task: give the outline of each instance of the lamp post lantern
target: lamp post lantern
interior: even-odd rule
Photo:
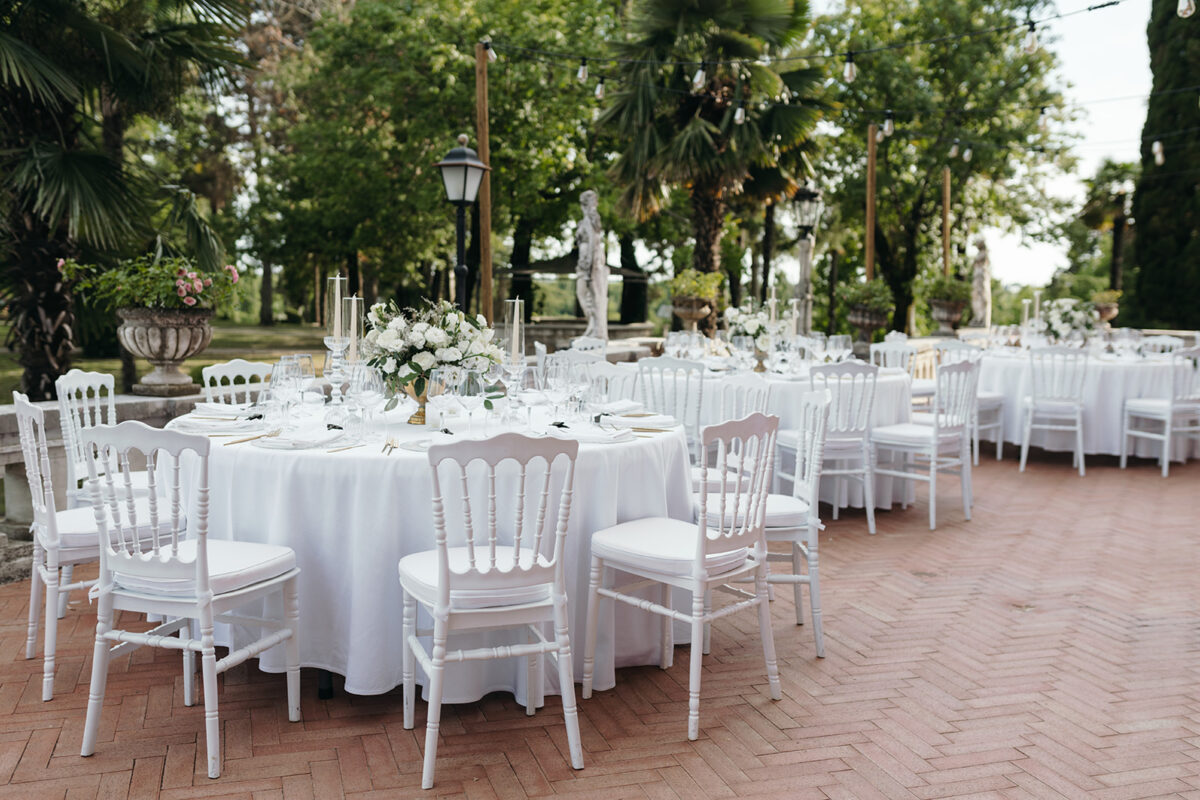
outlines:
[[[813,299],[812,288],[812,266],[815,241],[813,234],[822,213],[822,196],[820,190],[806,182],[796,192],[794,196],[799,235],[799,279],[797,283],[796,296],[800,303],[800,330],[806,334],[811,332]]]
[[[467,146],[468,136],[463,134],[458,137],[458,147],[453,148],[436,166],[440,168],[448,200],[457,207],[456,230],[457,258],[455,267],[456,287],[456,303],[462,311],[466,312],[467,282],[467,270],[465,262],[465,241],[466,209],[474,204],[484,173],[491,169],[479,159],[476,151]]]

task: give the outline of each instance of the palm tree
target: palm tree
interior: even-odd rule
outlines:
[[[22,389],[34,399],[52,398],[54,379],[69,368],[74,339],[73,299],[56,266],[60,259],[71,257],[103,262],[153,246],[170,247],[171,241],[155,240],[156,224],[182,231],[192,249],[206,262],[221,259],[220,247],[190,195],[137,164],[126,164],[123,135],[137,114],[167,114],[186,86],[217,71],[235,55],[221,40],[230,34],[240,4],[234,0],[115,0],[100,4],[74,0],[0,0],[0,134],[0,284],[11,321],[9,340],[23,368]]]
[[[612,173],[624,187],[623,201],[639,220],[651,217],[662,208],[667,191],[678,186],[688,192],[695,245],[694,267],[709,273],[720,268],[720,247],[728,201],[754,179],[753,172],[771,173],[790,152],[804,145],[819,116],[819,105],[804,101],[821,79],[821,71],[786,59],[788,48],[798,43],[807,25],[807,0],[643,0],[630,17],[628,40],[615,46],[620,84],[600,122],[614,128],[622,145]]]
[[[1110,289],[1120,291],[1123,287],[1123,266],[1125,245],[1131,222],[1132,190],[1138,179],[1139,165],[1105,160],[1098,169],[1095,177],[1085,180],[1087,192],[1080,218],[1087,227],[1095,231],[1111,233]]]

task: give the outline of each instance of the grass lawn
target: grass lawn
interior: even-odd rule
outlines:
[[[213,323],[214,331],[213,340],[205,351],[184,363],[183,370],[193,373],[199,383],[199,368],[238,357],[250,360],[275,361],[283,354],[298,352],[311,353],[318,370],[323,363],[323,329],[301,324],[277,324],[271,328],[227,323],[219,321]],[[19,389],[22,370],[17,361],[15,352],[0,348],[0,403],[11,403],[12,391]],[[84,370],[105,372],[120,375],[120,363],[118,359],[97,359],[75,358],[71,365]],[[153,368],[146,361],[138,361],[139,376]],[[0,334],[7,335],[7,323],[0,326]]]

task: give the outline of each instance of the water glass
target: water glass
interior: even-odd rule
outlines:
[[[483,375],[479,371],[469,370],[464,373],[458,388],[458,402],[466,411],[468,415],[468,436],[473,431],[473,419],[475,411],[484,406],[487,395],[487,390]]]

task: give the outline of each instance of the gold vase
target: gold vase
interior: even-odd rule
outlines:
[[[765,362],[769,353],[756,347],[755,352],[756,364],[752,370],[757,373],[763,373],[767,371]]]
[[[411,383],[404,388],[411,398],[417,401],[419,405],[418,409],[408,420],[408,424],[413,425],[424,425],[426,422],[426,410],[427,392],[416,393]]]

